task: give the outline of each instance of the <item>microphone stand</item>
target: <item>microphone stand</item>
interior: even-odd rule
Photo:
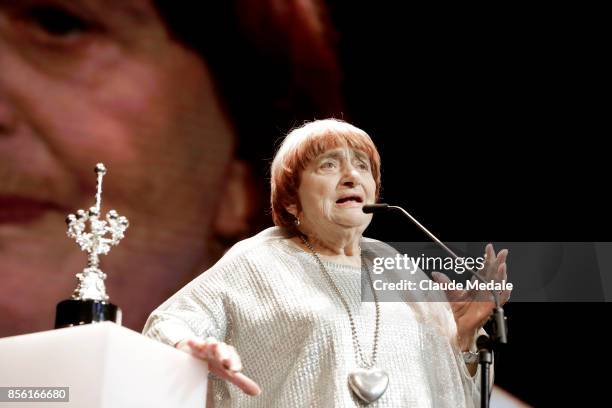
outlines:
[[[499,296],[494,290],[490,290],[494,300],[495,304],[492,314],[493,323],[491,336],[482,335],[478,337],[476,342],[479,352],[479,363],[481,367],[481,408],[489,408],[490,389],[489,385],[490,367],[492,363],[494,350],[501,344],[507,344],[507,335],[506,320],[503,309],[500,303]],[[402,207],[379,203],[380,204],[364,205],[363,210],[364,213],[371,213],[384,211],[392,209],[400,211],[414,223],[455,260],[460,257],[456,254]],[[485,278],[471,268],[466,268],[475,278],[484,283],[489,283]]]

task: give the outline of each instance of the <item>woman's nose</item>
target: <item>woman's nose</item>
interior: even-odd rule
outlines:
[[[347,187],[354,187],[355,183],[354,180],[344,180],[342,184]]]
[[[359,175],[359,173],[356,168],[349,164],[349,165],[345,166],[344,168],[344,172],[342,182],[343,185],[349,186],[351,187],[355,185],[358,179]]]

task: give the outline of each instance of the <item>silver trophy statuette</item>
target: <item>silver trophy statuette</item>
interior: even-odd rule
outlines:
[[[82,251],[88,252],[88,262],[87,267],[77,274],[78,284],[71,298],[60,302],[57,306],[55,327],[58,328],[108,320],[121,323],[121,311],[117,306],[108,302],[109,298],[106,292],[104,282],[106,275],[99,267],[100,261],[99,256],[108,254],[111,248],[119,243],[129,225],[127,218],[118,214],[115,210],[110,210],[106,215],[105,220],[100,220],[101,208],[102,180],[107,171],[103,163],[98,163],[95,168],[97,179],[96,204],[87,211],[80,209],[77,213],[68,215],[66,221],[68,225],[67,235],[76,240]],[[86,231],[89,222],[89,232]]]

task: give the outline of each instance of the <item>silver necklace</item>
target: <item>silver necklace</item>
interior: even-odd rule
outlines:
[[[346,301],[314,248],[309,242],[304,235],[300,234],[300,238],[312,253],[318,264],[325,278],[336,293],[348,314],[352,336],[354,350],[356,351],[355,358],[358,368],[350,373],[348,377],[348,384],[353,393],[363,401],[368,404],[373,402],[380,398],[386,390],[388,386],[389,380],[388,374],[384,371],[375,367],[377,356],[378,343],[380,323],[380,307],[376,293],[373,288],[372,279],[369,271],[367,271],[367,276],[372,290],[375,303],[376,315],[372,355],[370,363],[367,362],[363,355],[362,349],[358,339],[356,328],[355,320]],[[362,258],[362,264],[366,264]]]

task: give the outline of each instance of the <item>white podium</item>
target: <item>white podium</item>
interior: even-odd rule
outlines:
[[[205,406],[208,369],[206,363],[178,350],[145,337],[138,333],[110,322],[104,322],[0,339],[0,387],[69,387],[69,402],[0,402],[0,407],[8,406],[41,408],[46,407],[118,408],[123,407],[172,407],[201,408]]]

